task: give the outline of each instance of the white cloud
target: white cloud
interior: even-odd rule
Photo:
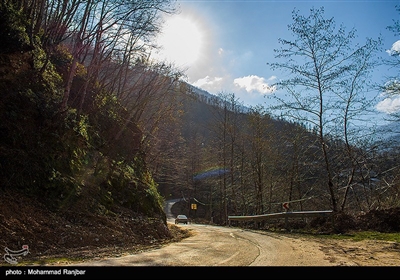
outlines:
[[[269,94],[275,91],[275,87],[271,87],[265,79],[265,78],[257,76],[258,75],[249,75],[251,76],[240,77],[242,78],[237,78],[233,81],[235,85],[245,89],[248,92],[258,92],[264,94]],[[274,77],[272,77],[268,80],[274,79]]]
[[[262,78],[255,75],[234,79],[230,75],[226,75],[214,76],[209,75],[196,81],[191,83],[191,84],[208,92],[212,94],[218,95],[220,93],[225,92],[234,93],[241,103],[242,102],[247,106],[254,106],[258,104],[262,104],[266,95],[271,93],[276,89],[267,83],[276,79],[276,77],[272,76],[268,79]]]
[[[390,50],[385,51],[390,55],[400,54],[400,40],[399,40],[394,43],[393,44]]]
[[[388,114],[395,113],[400,111],[400,96],[395,96],[397,97],[388,97],[381,101],[377,104],[376,109],[381,112],[388,113]]]
[[[225,77],[214,77],[206,76],[206,77],[199,79],[193,83],[190,83],[193,85],[204,90],[208,91],[209,93],[216,94],[221,91],[225,88],[227,87],[227,78]]]
[[[224,78],[220,77],[214,77],[212,78],[208,76],[204,77],[205,78],[200,79],[193,83],[194,86],[201,88],[209,86],[214,86],[212,85],[219,84],[222,80]]]

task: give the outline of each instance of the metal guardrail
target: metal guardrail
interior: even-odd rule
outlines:
[[[321,211],[291,211],[275,213],[259,215],[245,216],[228,216],[228,220],[229,226],[231,221],[243,221],[241,222],[248,221],[258,221],[272,219],[277,219],[284,218],[285,220],[285,227],[288,228],[288,219],[290,218],[294,218],[317,217],[325,217],[330,216],[334,213],[333,212],[332,210],[325,210]]]
[[[245,216],[228,216],[228,220],[231,221],[257,221],[276,218],[283,218],[288,217],[286,218],[301,217],[317,217],[315,216],[324,217],[331,215],[334,212],[331,210],[325,210],[323,211],[291,211],[275,213],[259,215]]]

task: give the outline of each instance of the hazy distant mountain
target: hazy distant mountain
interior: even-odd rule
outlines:
[[[373,137],[375,138],[377,143],[385,143],[385,145],[400,145],[400,122],[393,121],[387,124],[381,126],[377,128],[375,133]],[[210,93],[205,90],[199,88],[189,84],[187,84],[190,93],[196,95],[198,99],[208,104],[221,104],[222,100],[219,96]],[[248,113],[251,109],[241,104],[240,109],[241,113]]]
[[[389,145],[389,146],[393,146],[400,145],[400,122],[398,121],[394,121],[379,127],[378,128],[376,132],[377,142],[380,143],[385,143]]]
[[[192,85],[188,84],[189,91],[193,94],[197,95],[201,101],[202,101],[209,104],[218,104],[224,101],[218,96],[210,93],[205,90],[199,88]],[[247,107],[243,105],[240,105],[239,108],[241,112],[245,113],[250,111],[250,108]]]

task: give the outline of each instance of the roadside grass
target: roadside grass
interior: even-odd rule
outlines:
[[[321,232],[310,230],[300,230],[298,229],[286,230],[280,229],[282,230],[269,230],[273,232],[278,232],[281,234],[287,234],[289,235],[298,234],[302,235],[306,237],[315,238],[331,239],[340,240],[351,240],[355,241],[370,240],[377,240],[382,241],[395,242],[400,243],[400,232],[392,232],[386,233],[388,232],[369,231],[365,230],[366,231],[356,230],[348,231],[343,233],[325,232]]]
[[[351,240],[355,241],[370,240],[377,240],[382,241],[395,242],[400,243],[400,232],[387,233],[383,232],[373,231],[350,231],[343,233],[338,233],[326,232],[326,233],[297,230],[293,230],[285,234],[299,234],[311,238],[335,239],[336,240]]]
[[[400,243],[400,233],[385,233],[373,231],[353,231],[343,234],[330,234],[318,235],[319,237],[326,238],[341,240],[344,239],[348,239],[356,241],[367,240],[376,240],[387,241],[396,242]]]

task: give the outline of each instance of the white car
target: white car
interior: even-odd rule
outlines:
[[[188,219],[186,215],[178,215],[175,220],[175,224],[183,223],[184,224],[188,224]]]

